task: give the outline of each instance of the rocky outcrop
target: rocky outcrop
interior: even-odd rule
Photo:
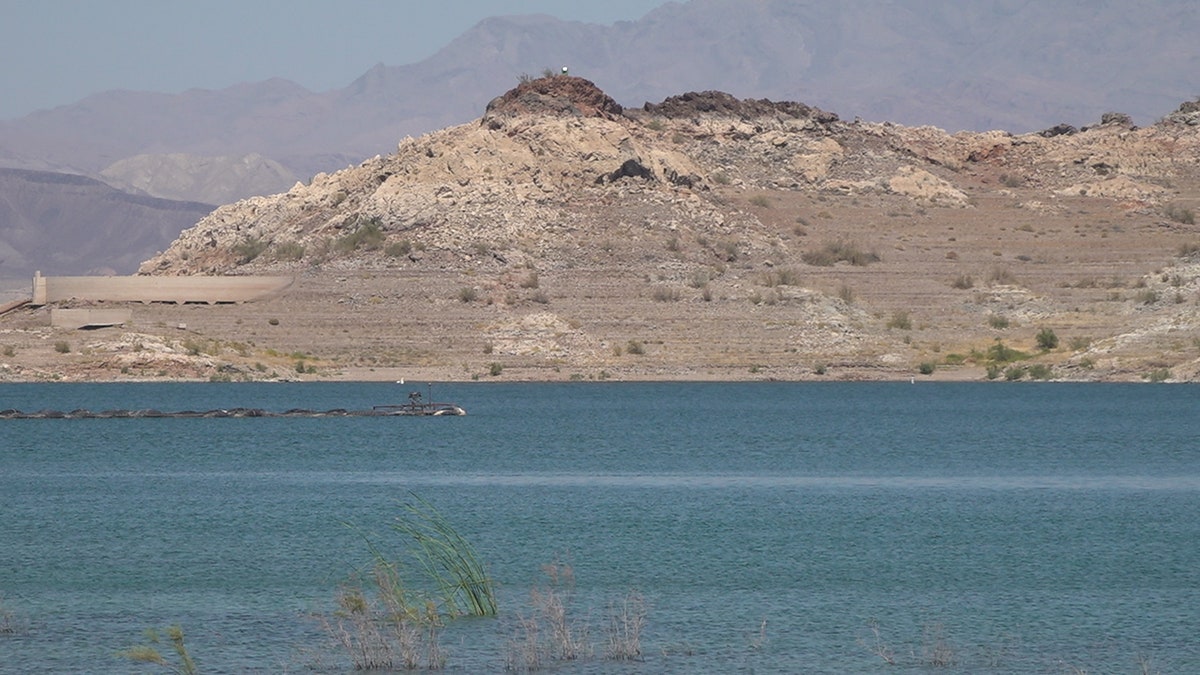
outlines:
[[[688,93],[626,111],[587,79],[562,75],[525,81],[491,102],[480,121],[401,141],[396,152],[332,174],[322,174],[279,195],[253,198],[222,207],[186,232],[166,252],[142,264],[144,274],[221,274],[248,265],[255,271],[304,265],[387,264],[388,252],[417,261],[457,261],[483,250],[512,264],[537,254],[567,265],[582,233],[598,236],[614,223],[618,233],[639,223],[704,231],[704,236],[722,236],[735,228],[754,246],[768,246],[768,228],[729,197],[743,190],[779,190],[847,195],[899,195],[923,207],[971,208],[973,192],[1018,186],[1035,191],[1026,202],[1046,204],[1066,195],[1107,197],[1125,208],[1154,208],[1171,196],[1162,184],[1199,168],[1200,134],[1185,120],[1196,111],[1186,103],[1175,116],[1149,128],[1134,128],[1126,115],[1106,114],[1100,124],[1079,129],[1065,125],[1021,136],[1000,132],[950,134],[938,128],[841,121],[838,116],[801,103],[743,100],[721,92]]]

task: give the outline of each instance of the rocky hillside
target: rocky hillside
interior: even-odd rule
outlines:
[[[1193,219],[1200,187],[1200,102],[1188,102],[1153,126],[1136,128],[1124,114],[1108,114],[1088,127],[1057,126],[1038,133],[947,133],[939,129],[850,121],[803,103],[740,99],[718,92],[689,93],[626,110],[586,79],[562,76],[530,80],[492,101],[477,121],[400,142],[396,152],[295,186],[285,194],[252,198],[218,208],[141,267],[142,274],[296,274],[298,283],[279,300],[232,307],[140,308],[139,327],[185,323],[209,364],[191,375],[257,378],[281,374],[280,355],[292,354],[299,376],[574,379],[845,379],[872,378],[1200,380],[1200,234]],[[94,376],[124,352],[97,342],[88,346]],[[121,369],[132,377],[161,371],[125,361]]]

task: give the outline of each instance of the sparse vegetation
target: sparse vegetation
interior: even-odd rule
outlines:
[[[233,252],[238,256],[238,264],[246,264],[258,258],[268,247],[270,243],[259,237],[248,237],[233,246]]]
[[[489,375],[493,377],[497,377],[501,375],[504,369],[503,364],[496,362],[492,362],[489,366]]]
[[[671,287],[661,286],[656,286],[652,292],[652,298],[657,302],[674,302],[680,300],[680,294],[679,290]]]
[[[1172,221],[1182,224],[1195,225],[1195,215],[1193,209],[1187,207],[1177,203],[1172,203],[1164,207],[1164,215]]]
[[[298,261],[303,259],[305,254],[305,247],[302,243],[294,241],[288,241],[276,245],[273,252],[276,260],[283,261]]]
[[[901,310],[897,310],[890,318],[886,325],[888,329],[912,330],[912,323],[908,312]]]
[[[55,342],[54,348],[56,352],[63,354],[69,353],[71,351],[71,347],[69,343],[65,341],[60,340]]]
[[[997,314],[993,314],[988,316],[987,322],[989,326],[994,329],[1005,329],[1010,326],[1010,322],[1008,318]]]
[[[962,290],[970,289],[974,287],[974,281],[972,276],[963,274],[965,275],[959,275],[951,284],[951,288]]]
[[[1167,368],[1156,368],[1144,375],[1144,379],[1149,382],[1156,383],[1165,382],[1171,378],[1171,371]]]
[[[383,231],[382,222],[378,217],[373,217],[364,222],[360,222],[351,230],[338,239],[335,244],[335,249],[342,254],[363,250],[371,251],[380,249],[386,240],[386,235]]]
[[[474,287],[464,286],[459,289],[457,296],[460,301],[464,303],[469,303],[478,299],[478,292]]]
[[[641,355],[645,354],[645,350],[644,343],[638,340],[629,340],[626,345],[625,350],[628,354],[635,355]]]
[[[803,253],[801,257],[804,262],[813,266],[832,266],[839,262],[847,262],[855,266],[866,266],[881,259],[877,253],[863,250],[855,243],[842,240],[826,242],[821,248]]]
[[[384,250],[384,254],[389,257],[396,258],[404,257],[408,255],[412,252],[413,248],[411,241],[407,239],[403,239],[398,241],[392,242],[387,245]]]
[[[160,635],[156,629],[148,629],[145,634],[146,643],[132,647],[120,655],[135,663],[148,664],[160,666],[180,675],[194,675],[199,671],[186,646],[183,630],[179,625],[173,625],[166,629],[166,637],[170,642],[172,650],[175,654],[175,662],[169,661],[158,648],[161,642]]]

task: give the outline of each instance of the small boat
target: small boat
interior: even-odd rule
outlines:
[[[409,403],[372,406],[373,414],[381,415],[436,416],[461,416],[466,415],[466,411],[457,405],[452,403],[425,400],[420,392],[414,391],[409,394]]]

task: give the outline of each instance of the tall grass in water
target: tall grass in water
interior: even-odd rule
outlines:
[[[347,655],[356,670],[442,668],[447,658],[439,645],[446,618],[465,616],[495,616],[497,609],[493,585],[474,549],[431,504],[413,495],[413,502],[405,505],[392,527],[407,539],[407,561],[389,556],[368,540],[372,561],[367,570],[355,574],[339,592],[336,599],[337,608],[332,615],[318,617],[322,628]],[[401,574],[413,566],[424,577],[420,585],[408,586]]]
[[[404,513],[393,525],[394,529],[410,538],[414,546],[412,552],[428,579],[435,584],[442,600],[444,611],[452,616],[496,616],[497,608],[493,584],[472,545],[456,531],[436,509],[426,501],[414,496],[414,502],[404,505]]]
[[[158,665],[181,675],[194,675],[198,672],[196,664],[190,655],[185,644],[183,629],[178,625],[173,625],[168,628],[166,632],[178,662],[174,663],[167,660],[156,646],[161,642],[157,629],[147,629],[146,634],[147,644],[134,646],[120,654],[132,662]]]
[[[530,594],[530,612],[519,614],[506,647],[505,669],[512,671],[532,672],[561,662],[592,659],[595,650],[590,640],[590,611],[579,618],[574,603],[574,575],[572,566],[556,561],[543,567],[547,580],[545,587],[533,589]],[[641,635],[646,623],[646,604],[640,593],[633,591],[619,601],[609,605],[605,637],[604,658],[612,660],[638,660],[642,658]]]

